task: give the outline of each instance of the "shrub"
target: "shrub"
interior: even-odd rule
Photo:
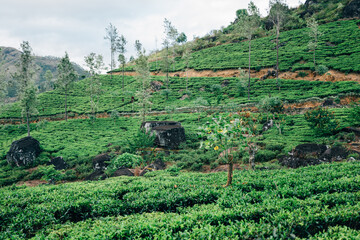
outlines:
[[[255,155],[255,162],[266,162],[276,158],[277,155],[276,152],[268,150],[259,150]]]
[[[139,166],[143,164],[144,162],[143,158],[140,156],[128,153],[123,153],[125,154],[122,154],[116,158],[112,160],[108,168],[111,169],[116,170],[123,167],[128,168],[134,168]]]
[[[129,140],[128,141],[128,147],[127,151],[134,154],[140,148],[145,148],[152,147],[154,143],[155,138],[156,138],[155,134],[151,135],[150,133],[145,133],[147,132],[143,129],[139,129],[133,139]]]
[[[63,179],[64,174],[61,172],[57,170],[55,170],[55,166],[54,165],[50,165],[48,166],[39,166],[38,170],[38,174],[43,176],[41,178],[41,179],[49,182],[50,183],[52,183]]]
[[[358,103],[359,104],[354,104],[350,109],[350,113],[349,115],[351,123],[356,125],[359,124],[360,124],[360,104]]]
[[[266,97],[261,101],[260,101],[259,105],[260,109],[261,109],[265,112],[276,113],[280,113],[284,110],[283,103],[278,97]]]
[[[323,65],[320,65],[316,67],[316,71],[319,75],[323,75],[327,72],[328,72],[329,69],[327,69],[329,68]]]
[[[339,128],[339,123],[335,118],[334,113],[329,111],[329,110],[319,107],[317,108],[306,112],[304,116],[310,127],[310,128],[314,129],[315,133],[319,135],[330,135],[337,131]]]
[[[308,73],[301,71],[298,73],[298,77],[304,77],[308,76]]]

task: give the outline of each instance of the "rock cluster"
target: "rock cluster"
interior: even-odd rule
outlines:
[[[281,165],[289,167],[294,168],[311,165],[315,165],[328,162],[339,161],[346,159],[349,153],[344,147],[340,146],[336,146],[329,148],[326,145],[310,143],[308,144],[303,144],[296,146],[294,150],[286,155],[278,158]]]

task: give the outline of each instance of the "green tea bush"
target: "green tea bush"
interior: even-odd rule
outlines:
[[[277,154],[276,152],[269,150],[259,150],[255,155],[255,162],[267,162],[276,158]]]
[[[298,77],[304,77],[308,76],[308,73],[306,72],[301,71],[298,73]]]
[[[360,123],[360,103],[356,103],[358,104],[353,104],[350,109],[350,113],[349,116],[352,124],[357,125],[359,125]]]
[[[116,158],[111,161],[109,166],[108,169],[116,170],[120,168],[133,168],[138,167],[144,164],[144,159],[140,156],[128,153],[123,153]]]
[[[310,128],[314,130],[316,134],[321,135],[331,135],[337,131],[340,127],[339,121],[335,119],[334,113],[325,108],[318,107],[318,108],[311,110],[310,110],[304,114],[304,116],[310,127]]]
[[[42,175],[41,179],[46,181],[50,183],[54,183],[54,182],[62,180],[64,175],[61,171],[55,170],[55,166],[54,165],[51,165],[47,166],[39,166],[38,169],[38,173]]]
[[[262,111],[272,113],[279,113],[283,112],[284,109],[282,100],[277,97],[265,97],[261,102],[260,100],[259,106]]]
[[[328,67],[327,67],[324,65],[320,65],[316,67],[316,71],[319,75],[323,75],[329,71]]]

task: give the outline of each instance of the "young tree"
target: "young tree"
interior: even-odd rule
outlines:
[[[137,73],[137,78],[141,84],[140,88],[141,89],[136,92],[136,96],[138,100],[138,104],[140,107],[140,112],[143,123],[146,119],[146,115],[151,104],[150,99],[151,94],[150,89],[150,73],[147,56],[145,54],[145,49],[143,49],[142,44],[138,41],[140,40],[136,40],[135,45],[138,57],[135,61],[135,70]]]
[[[30,136],[30,116],[37,113],[36,107],[37,103],[37,99],[36,95],[37,91],[35,87],[34,81],[33,76],[34,78],[34,58],[32,54],[32,50],[28,41],[23,41],[21,44],[22,51],[20,59],[20,62],[18,66],[18,71],[12,77],[17,81],[19,85],[19,89],[18,93],[20,101],[20,104],[22,108],[22,114],[26,116],[26,120],[27,126],[28,136]]]
[[[111,55],[110,70],[112,71],[116,66],[115,54],[118,50],[120,53],[120,54],[124,54],[125,52],[125,50],[126,40],[122,34],[119,38],[119,36],[117,28],[110,23],[108,27],[104,30],[106,30],[106,35],[104,38],[105,40],[109,40],[110,42],[110,49]]]
[[[85,62],[87,66],[89,69],[89,84],[87,90],[89,94],[90,98],[90,104],[92,116],[95,116],[95,112],[98,104],[99,98],[99,96],[101,92],[101,84],[99,78],[99,76],[104,67],[103,59],[102,55],[96,55],[95,53],[91,53],[87,56],[85,56]]]
[[[239,13],[238,17],[238,21],[236,27],[236,31],[240,33],[240,35],[244,37],[248,40],[249,46],[249,55],[248,74],[248,100],[250,100],[250,90],[251,78],[250,74],[251,68],[251,41],[253,37],[256,32],[260,27],[260,16],[259,9],[255,6],[254,2],[251,1],[248,6],[248,9]]]
[[[67,107],[68,107],[67,103],[67,99],[69,91],[73,84],[76,80],[78,76],[77,75],[73,66],[71,63],[67,52],[65,52],[65,57],[61,58],[60,62],[58,66],[58,77],[56,82],[58,87],[63,91],[64,91],[65,97],[64,107],[65,109],[65,120],[66,122],[68,118],[68,114]]]
[[[269,16],[268,17],[271,23],[272,23],[276,33],[276,78],[278,88],[280,91],[279,76],[278,78],[279,72],[279,37],[281,28],[283,27],[286,21],[287,17],[288,7],[284,1],[282,0],[270,0],[269,4],[270,6]]]
[[[122,67],[122,88],[124,91],[124,81],[125,83],[124,76],[124,72],[126,61],[125,53],[126,51],[125,44],[126,46],[127,42],[124,36],[122,34],[119,38],[118,49],[119,54],[118,59]]]
[[[169,48],[173,46],[174,46],[179,35],[177,29],[172,25],[170,21],[165,18],[164,23],[164,29],[165,37],[162,44],[163,44],[164,48],[163,59],[163,70],[167,71],[166,72],[166,85],[168,90],[169,88],[169,71],[171,62],[170,57]]]
[[[311,30],[307,33],[310,37],[311,38],[308,44],[309,49],[314,52],[313,53],[314,71],[316,71],[316,49],[318,45],[318,39],[322,34],[322,32],[320,32],[318,27],[319,27],[318,23],[314,17],[313,16],[308,19],[307,20],[307,27]]]

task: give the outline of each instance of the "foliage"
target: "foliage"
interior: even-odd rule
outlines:
[[[109,166],[108,169],[115,170],[115,171],[120,168],[133,168],[138,167],[144,164],[144,159],[140,156],[128,153],[123,153],[116,158],[111,161]]]
[[[163,238],[192,239],[214,238],[225,239],[287,239],[291,238],[306,239],[331,238],[329,237],[356,239],[359,234],[359,178],[360,162],[352,163],[335,163],[289,170],[239,171],[234,176],[234,182],[231,188],[223,188],[217,183],[223,181],[227,176],[223,173],[214,173],[210,174],[177,172],[176,178],[172,172],[161,171],[144,178],[133,178],[129,177],[113,178],[100,182],[81,182],[58,185],[46,185],[33,188],[22,186],[11,186],[1,189],[0,202],[1,213],[0,239],[15,238],[56,239],[68,238],[75,239],[117,238],[122,239],[130,238],[149,239]]]
[[[353,104],[350,109],[350,113],[349,116],[351,120],[352,124],[353,124],[357,125],[360,124],[360,102]]]
[[[43,180],[45,180],[50,183],[54,183],[58,181],[62,180],[62,179],[64,175],[61,171],[55,170],[55,166],[54,165],[50,165],[48,166],[39,166],[37,170],[38,174],[39,174],[43,177],[40,178]]]
[[[284,108],[283,103],[278,97],[265,97],[259,104],[260,109],[265,112],[272,113],[279,113],[283,112]]]
[[[316,71],[319,75],[323,75],[327,72],[328,72],[329,69],[324,65],[319,65],[318,67],[317,65]]]
[[[136,133],[134,134],[133,138],[130,138],[127,143],[128,145],[128,149],[125,150],[130,153],[135,153],[141,149],[150,148],[148,147],[153,147],[156,136],[155,134],[148,133],[143,129],[138,129]]]
[[[325,108],[318,107],[317,109],[307,111],[304,116],[310,127],[312,129],[318,134],[321,135],[330,135],[337,131],[339,128],[339,124],[338,120],[335,119],[334,114],[334,113]]]

